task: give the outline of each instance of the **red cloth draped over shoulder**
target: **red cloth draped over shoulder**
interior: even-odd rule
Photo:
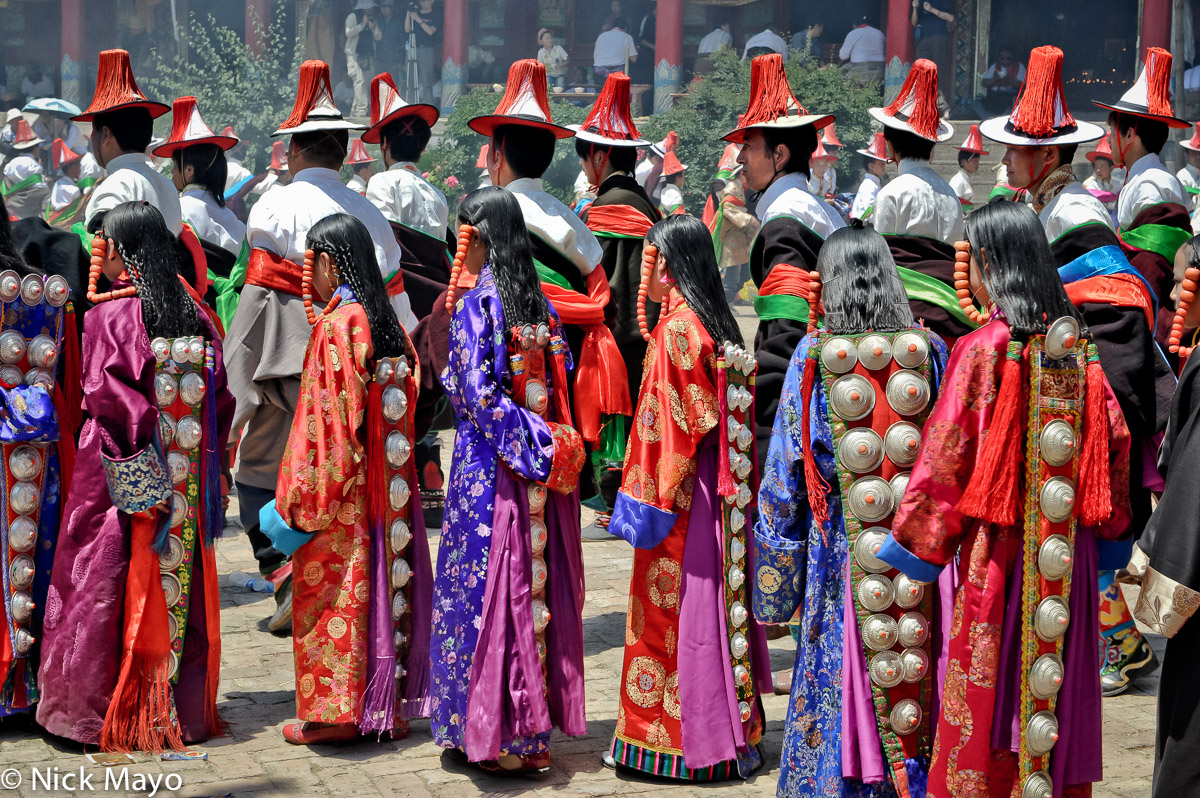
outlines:
[[[787,264],[778,264],[772,268],[758,289],[758,294],[762,296],[785,295],[808,299],[810,277],[809,270]]]
[[[645,238],[654,221],[632,206],[621,204],[599,206],[593,205],[588,208],[585,221],[589,229],[595,232],[609,233],[637,238]]]
[[[1155,314],[1153,300],[1145,283],[1134,275],[1128,274],[1115,274],[1088,278],[1065,285],[1070,302],[1077,307],[1085,303],[1101,303],[1125,307],[1136,307],[1144,313],[1149,327],[1154,328]]]

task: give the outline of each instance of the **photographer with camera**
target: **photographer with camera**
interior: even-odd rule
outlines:
[[[382,31],[377,22],[378,6],[375,0],[358,0],[357,5],[345,20],[345,53],[347,64],[347,72],[354,86],[354,101],[349,115],[355,117],[364,117],[368,114],[366,74],[373,74],[376,42],[382,38]]]
[[[405,19],[405,32],[410,34],[409,46],[415,48],[417,71],[417,96],[411,97],[412,86],[407,87],[411,100],[426,103],[433,103],[433,87],[437,80],[437,68],[438,62],[436,49],[441,43],[441,31],[438,23],[442,15],[435,11],[435,0],[415,0],[409,3]]]

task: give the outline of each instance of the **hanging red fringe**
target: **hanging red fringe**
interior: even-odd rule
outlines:
[[[207,654],[204,714],[211,737],[224,736],[228,733],[228,724],[220,715],[217,708],[220,672],[221,653],[220,630],[220,595],[217,566],[215,559],[215,546],[210,543],[206,545],[200,545],[197,552],[202,559],[204,582],[203,587],[205,599],[205,616],[204,621],[209,645]]]
[[[569,404],[567,374],[565,364],[565,355],[561,352],[550,352],[549,359],[552,365],[554,382],[553,384],[555,405],[556,409],[555,419],[558,423],[573,426],[573,422]]]
[[[809,349],[802,385],[801,408],[801,420],[805,481],[809,505],[816,523],[822,526],[828,519],[827,493],[830,487],[820,473],[815,458],[812,453],[811,428],[809,412],[819,365],[815,339]]]
[[[912,129],[925,138],[936,139],[940,122],[940,115],[937,105],[937,83],[938,77],[936,64],[928,59],[919,59],[914,62],[906,79],[894,101],[884,110],[887,115],[895,117],[909,102],[913,102],[913,108],[906,121]]]
[[[1147,81],[1147,104],[1149,113],[1162,116],[1175,116],[1170,101],[1170,89],[1171,69],[1173,57],[1169,51],[1158,47],[1148,48],[1145,68]]]
[[[793,113],[803,115],[808,113],[793,94],[784,67],[782,55],[775,53],[754,57],[752,65],[750,104],[738,126],[744,126],[768,122]]]
[[[308,60],[301,64],[296,100],[291,115],[280,125],[280,129],[286,129],[298,126],[305,121],[323,90],[329,97],[333,95],[328,64],[318,60]]]
[[[631,117],[631,79],[623,73],[619,72],[608,75],[602,91],[580,129],[612,139],[641,138]]]
[[[1006,359],[1002,369],[1001,382],[992,421],[987,431],[982,451],[966,491],[956,507],[964,515],[1002,526],[1010,526],[1016,523],[1019,498],[1020,468],[1023,457],[1023,449],[1021,433],[1023,410],[1022,358],[1023,346],[1020,341],[1010,340]]]
[[[549,104],[545,67],[535,59],[520,59],[512,64],[509,71],[505,94],[493,114],[497,116],[510,115],[518,104],[522,102],[531,94],[537,103],[545,119],[551,119]]]
[[[94,95],[91,103],[84,113],[93,114],[118,106],[141,102],[148,102],[144,94],[140,91],[133,73],[128,52],[121,49],[104,50],[99,53],[97,67],[97,83]]]
[[[1080,504],[1080,519],[1084,526],[1095,527],[1111,518],[1112,511],[1109,453],[1109,431],[1104,377],[1095,344],[1089,344],[1086,372],[1086,388],[1083,444],[1079,469],[1079,480],[1083,494]]]
[[[1016,129],[1033,137],[1041,138],[1051,135],[1057,128],[1075,124],[1062,94],[1062,73],[1063,53],[1061,49],[1051,46],[1040,46],[1031,51],[1025,79],[1011,117],[1011,122]],[[1061,117],[1056,116],[1061,107]]]

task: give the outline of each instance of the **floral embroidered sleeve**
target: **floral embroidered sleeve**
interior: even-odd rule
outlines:
[[[690,508],[696,470],[696,454],[699,443],[719,422],[719,406],[713,379],[715,372],[715,351],[694,313],[678,311],[658,324],[646,355],[642,385],[634,427],[629,438],[622,481],[609,529],[638,548],[652,548],[666,538],[680,511]]]
[[[365,452],[360,429],[365,418],[367,365],[372,349],[369,328],[360,304],[348,303],[321,319],[315,327],[306,352],[297,408],[282,464],[276,492],[278,513],[290,526],[310,532],[324,531],[336,519],[344,523],[352,523],[358,506],[353,492],[365,485]]]
[[[451,347],[443,382],[457,412],[470,420],[507,466],[525,480],[543,482],[550,475],[554,446],[551,430],[543,418],[517,404],[505,388],[512,383],[508,370],[508,352],[505,340],[505,325],[498,298],[485,296],[477,289],[465,295],[456,309],[450,324]],[[552,389],[565,390],[565,386],[551,386]]]

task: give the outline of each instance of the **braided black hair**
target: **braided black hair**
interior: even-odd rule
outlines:
[[[140,298],[144,324],[150,338],[173,338],[187,336],[205,336],[209,332],[200,317],[200,311],[180,281],[179,272],[180,247],[168,228],[160,211],[147,203],[134,201],[118,205],[104,216],[103,235],[114,242]]]
[[[460,205],[458,217],[461,222],[472,226],[483,241],[503,310],[505,322],[509,327],[541,324],[550,317],[549,304],[541,289],[541,282],[534,265],[529,235],[520,206],[514,195],[502,188],[490,186],[478,189],[467,196]]]
[[[389,301],[371,236],[364,224],[357,217],[344,213],[337,213],[322,219],[312,226],[307,234],[306,247],[317,254],[326,253],[332,258],[342,279],[351,289],[365,312],[376,358],[406,356],[415,363],[415,353]]]

